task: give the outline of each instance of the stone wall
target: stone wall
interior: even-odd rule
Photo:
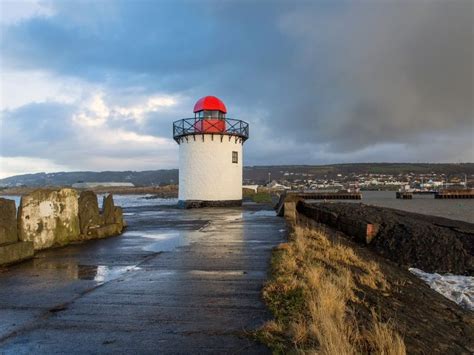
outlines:
[[[355,240],[374,252],[404,267],[415,267],[428,272],[453,273],[459,275],[474,275],[474,224],[438,217],[412,213],[404,211],[352,203],[307,203],[303,201],[295,202],[285,202],[285,218],[293,225],[308,227],[308,220],[313,221],[309,228],[329,230],[344,234],[347,238]]]
[[[22,197],[18,212],[18,218],[14,200],[0,198],[0,265],[5,265],[33,257],[34,251],[52,247],[63,246],[69,243],[118,235],[122,232],[125,226],[122,209],[115,206],[112,195],[104,197],[102,215],[99,209],[97,195],[91,191],[83,191],[78,198],[77,191],[67,188],[62,189],[40,189]]]
[[[45,189],[37,190],[28,195],[22,197],[19,210],[18,219],[18,228],[20,240],[33,242],[35,250],[45,249],[54,246],[61,246],[80,239],[80,233],[78,211],[78,197],[76,191],[72,189],[65,188],[57,190],[49,190]]]
[[[80,230],[82,239],[95,239],[118,235],[122,232],[125,225],[123,218],[123,212],[121,207],[115,207],[112,194],[103,197],[103,202],[102,215],[99,211],[97,196],[93,191],[83,191],[79,198],[79,212]]]
[[[99,209],[97,195],[91,191],[83,191],[78,198],[77,191],[67,188],[54,190],[50,189],[40,189],[22,197],[18,214],[18,232],[20,240],[32,242],[35,250],[39,250],[53,247],[66,245],[72,242],[101,238],[117,235],[121,233],[125,225],[121,208],[114,206],[113,196],[109,195],[104,198],[104,203],[102,215]]]
[[[34,251],[32,242],[21,242],[18,240],[17,225],[17,214],[15,202],[12,200],[0,198],[0,265],[4,265],[30,258],[33,256]]]

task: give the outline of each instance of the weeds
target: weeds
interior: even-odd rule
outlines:
[[[361,259],[351,248],[333,241],[322,231],[295,226],[289,243],[282,244],[274,251],[271,263],[272,277],[263,290],[263,297],[276,319],[265,324],[256,334],[259,339],[268,345],[277,353],[287,352],[327,354],[354,354],[368,352],[387,355],[405,354],[405,347],[402,339],[388,322],[383,324],[373,311],[371,322],[359,323],[351,304],[361,302],[355,295],[358,285],[385,292],[390,288],[376,262]]]

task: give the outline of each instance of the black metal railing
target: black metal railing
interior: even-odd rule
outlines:
[[[249,125],[247,122],[240,120],[228,118],[223,119],[191,118],[185,118],[173,122],[173,138],[178,144],[181,138],[189,135],[204,134],[214,134],[229,135],[239,137],[245,141],[249,136]]]

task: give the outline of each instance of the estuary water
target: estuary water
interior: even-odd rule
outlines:
[[[414,195],[412,200],[395,199],[395,191],[362,191],[362,200],[353,201],[347,200],[341,202],[363,203],[383,207],[398,209],[410,212],[432,215],[442,217],[474,223],[474,199],[434,199],[434,195]],[[177,199],[149,199],[150,195],[114,195],[114,201],[117,206],[128,207],[163,205],[173,205],[177,204]],[[19,206],[20,196],[0,196],[6,198],[15,200],[17,208]],[[99,206],[102,205],[102,195],[99,195]]]
[[[395,199],[395,191],[362,191],[362,201],[358,201],[366,204],[397,209],[417,213],[442,217],[474,223],[474,199],[435,199],[433,195],[414,195],[412,200]]]

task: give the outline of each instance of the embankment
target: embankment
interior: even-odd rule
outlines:
[[[316,207],[301,201],[288,203],[285,207],[285,216],[291,230],[288,243],[281,244],[273,253],[271,278],[263,290],[263,297],[275,316],[274,320],[267,323],[258,333],[260,339],[277,351],[316,352],[326,354],[342,353],[346,354],[357,353],[398,354],[410,353],[469,354],[474,351],[474,318],[472,312],[462,308],[431,289],[422,281],[408,271],[406,265],[435,265],[433,258],[438,258],[438,251],[430,252],[428,248],[432,236],[423,237],[421,230],[431,234],[436,226],[426,229],[426,224],[434,221],[423,215],[417,220],[415,216],[410,216],[413,220],[406,221],[402,215],[395,219],[396,211],[374,208],[378,211],[355,204],[320,204]],[[463,256],[459,259],[448,251],[444,256],[452,261],[441,262],[443,268],[469,270],[469,258]],[[443,221],[441,228],[451,229],[456,233],[467,233],[465,226],[452,221]],[[389,255],[396,247],[396,237],[399,230],[405,231],[399,236],[404,241],[398,246],[411,256],[401,259],[399,251]],[[455,250],[465,250],[470,244],[454,240]],[[410,233],[415,233],[418,241],[409,240]],[[451,238],[447,231],[442,238]],[[415,220],[420,224],[421,228],[415,227]],[[381,216],[391,216],[386,221]],[[444,248],[449,244],[447,239]]]

